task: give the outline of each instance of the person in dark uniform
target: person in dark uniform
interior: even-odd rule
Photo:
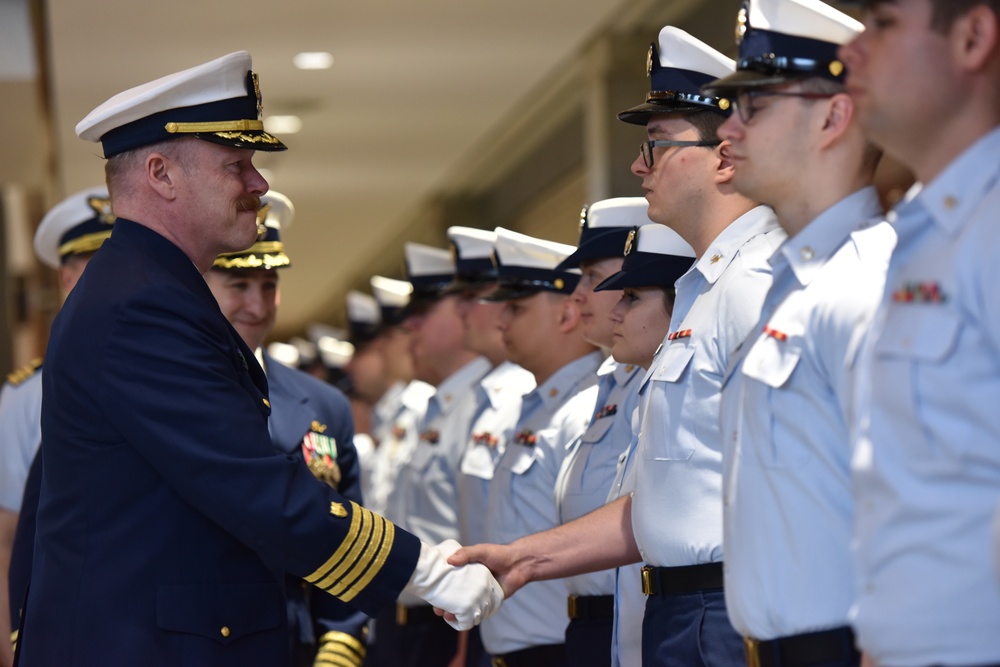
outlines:
[[[248,250],[220,255],[205,278],[223,313],[257,357],[267,376],[271,409],[269,428],[275,450],[301,459],[317,478],[339,491],[346,499],[363,506],[358,459],[353,444],[354,426],[348,399],[338,389],[304,372],[276,361],[263,346],[275,323],[279,305],[279,270],[291,265],[280,235],[290,224],[295,211],[291,201],[281,193],[270,191],[261,197],[257,240]],[[361,666],[365,658],[364,631],[368,617],[333,597],[316,593],[310,584],[290,576],[286,580],[289,633],[294,665],[301,666],[332,664]]]
[[[79,137],[103,143],[116,226],[53,323],[43,383],[42,432],[43,471],[31,581],[22,620],[18,650],[20,665],[207,665],[289,665],[284,583],[286,571],[371,615],[406,589],[455,615],[455,626],[467,629],[500,606],[499,587],[485,569],[452,569],[444,558],[456,545],[429,546],[318,481],[296,457],[275,453],[266,424],[271,410],[266,378],[250,350],[222,314],[203,277],[219,254],[246,249],[257,236],[256,214],[268,185],[251,163],[255,150],[284,150],[282,142],[263,131],[259,85],[244,50],[111,97],[76,126]]]

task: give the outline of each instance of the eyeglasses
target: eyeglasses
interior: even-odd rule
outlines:
[[[654,163],[653,148],[658,147],[711,147],[718,146],[722,140],[679,141],[673,140],[648,140],[640,144],[640,152],[643,158],[644,163],[647,168],[652,168]]]
[[[733,108],[744,124],[748,124],[760,109],[753,106],[753,101],[759,98],[768,97],[794,97],[809,100],[827,99],[833,97],[831,93],[774,91],[766,90],[745,90],[737,93],[732,102]]]

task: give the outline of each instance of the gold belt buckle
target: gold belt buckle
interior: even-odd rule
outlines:
[[[570,595],[567,600],[568,604],[568,615],[571,620],[577,618],[577,611],[578,613],[577,602],[578,596],[574,595]]]
[[[760,641],[747,637],[743,637],[747,667],[761,667],[759,648]]]
[[[493,667],[507,667],[507,663],[503,657],[493,657],[491,663]]]
[[[641,569],[642,591],[644,595],[649,596],[654,594],[652,583],[652,572],[653,568],[650,566],[643,566]]]
[[[402,626],[407,625],[408,619],[408,610],[406,606],[400,603],[397,603],[396,608],[396,624]]]

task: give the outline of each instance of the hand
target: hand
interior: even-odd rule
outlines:
[[[496,612],[503,599],[503,590],[485,566],[475,564],[457,568],[448,564],[447,557],[461,546],[453,540],[447,540],[437,547],[422,543],[418,562],[410,581],[404,590],[417,596],[444,612],[446,621],[457,630],[468,630]]]
[[[530,580],[525,561],[517,557],[513,545],[483,544],[461,547],[448,558],[449,563],[456,566],[462,566],[472,563],[480,563],[486,566],[493,574],[502,587],[505,597],[510,597]]]

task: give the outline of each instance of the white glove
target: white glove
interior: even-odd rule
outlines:
[[[457,631],[468,630],[496,612],[503,599],[502,588],[486,567],[480,564],[473,564],[457,567],[447,564],[447,558],[461,547],[455,540],[447,540],[436,547],[422,542],[417,565],[404,591],[415,595],[435,607],[456,615],[456,621],[447,621]]]

